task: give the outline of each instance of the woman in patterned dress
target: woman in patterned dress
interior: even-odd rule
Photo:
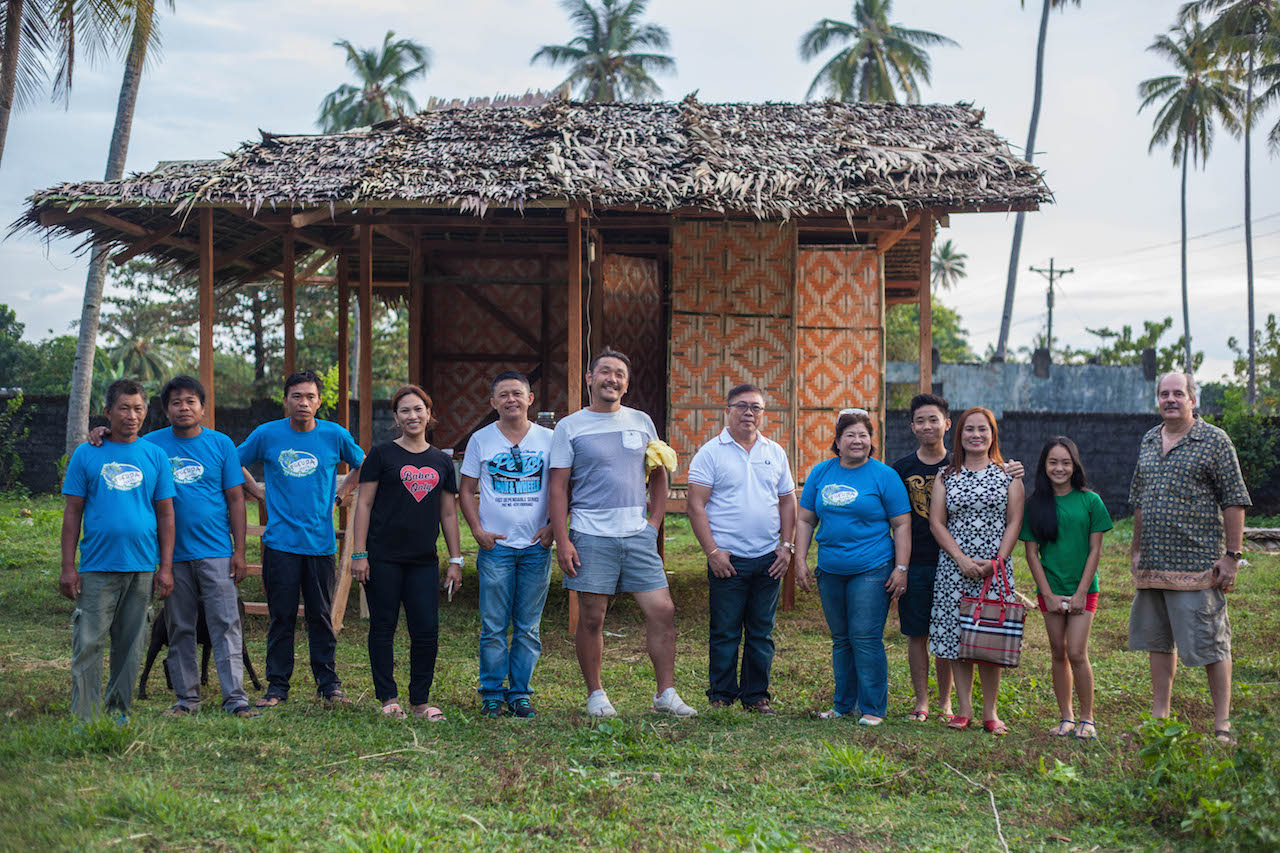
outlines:
[[[930,530],[941,548],[930,625],[930,651],[937,657],[952,660],[959,713],[947,722],[952,729],[968,728],[973,716],[973,663],[958,660],[960,626],[958,608],[961,597],[980,595],[984,579],[994,573],[993,558],[1004,557],[1011,586],[1013,582],[1011,556],[1020,532],[1024,503],[1023,485],[1005,472],[999,448],[997,425],[992,411],[974,406],[961,415],[955,428],[952,463],[935,479],[930,504]],[[991,735],[1007,735],[1008,728],[998,717],[996,707],[1001,671],[999,665],[979,663],[978,667],[983,697],[983,726]]]

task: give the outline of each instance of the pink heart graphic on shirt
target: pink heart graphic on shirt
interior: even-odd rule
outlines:
[[[428,467],[419,468],[409,465],[404,465],[399,472],[403,484],[416,501],[420,503],[439,483],[439,475],[435,469]]]

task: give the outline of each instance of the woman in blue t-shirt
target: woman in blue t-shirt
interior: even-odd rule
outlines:
[[[840,414],[831,448],[836,457],[816,465],[809,473],[800,500],[797,541],[798,581],[805,590],[809,584],[808,550],[816,528],[818,555],[816,574],[821,603],[832,637],[832,660],[835,684],[833,708],[818,715],[824,719],[843,717],[858,709],[861,725],[878,726],[886,715],[888,695],[888,666],[882,635],[891,601],[897,600],[906,589],[910,542],[910,501],[901,479],[892,468],[871,457],[873,427],[869,415],[861,409]]]

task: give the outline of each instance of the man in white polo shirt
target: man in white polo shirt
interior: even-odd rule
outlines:
[[[700,448],[689,468],[688,512],[692,529],[707,556],[710,593],[709,686],[707,692],[712,710],[729,708],[738,699],[748,711],[774,716],[768,682],[774,653],[772,637],[781,579],[787,571],[794,548],[796,514],[795,485],[784,449],[759,433],[766,407],[762,390],[753,384],[735,386],[727,395],[727,428]],[[745,636],[740,677],[737,664],[739,641]]]

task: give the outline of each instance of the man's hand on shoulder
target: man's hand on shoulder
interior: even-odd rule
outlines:
[[[91,446],[100,447],[110,436],[110,429],[106,426],[99,426],[89,430],[86,440]]]
[[[1026,473],[1023,465],[1020,461],[1014,460],[1010,460],[1005,463],[1004,472],[1014,479],[1022,479]]]

